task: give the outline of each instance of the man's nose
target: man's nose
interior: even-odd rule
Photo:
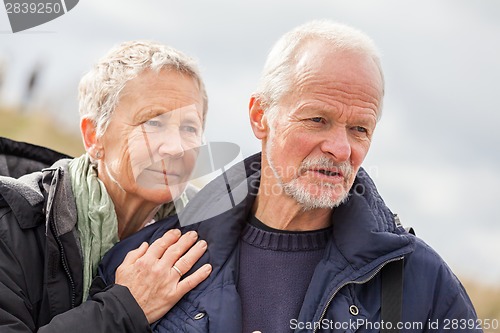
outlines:
[[[325,136],[321,144],[321,148],[322,152],[331,156],[335,159],[336,162],[341,162],[348,161],[350,157],[351,153],[351,148],[346,127],[336,126],[326,133],[324,133]]]
[[[164,132],[164,136],[161,143],[159,147],[159,152],[160,156],[164,157],[179,158],[183,156],[184,154],[183,141],[180,133],[178,128],[173,126]]]

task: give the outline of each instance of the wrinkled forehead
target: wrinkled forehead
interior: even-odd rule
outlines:
[[[314,104],[316,109],[322,105],[326,108],[333,103],[342,103],[346,105],[356,105],[360,107],[372,109],[378,118],[381,112],[383,93],[383,79],[376,61],[368,54],[356,51],[342,50],[326,47],[320,43],[312,43],[297,54],[291,67],[290,77],[288,81],[287,86],[278,103],[282,112],[289,113],[296,107],[305,103]]]
[[[143,120],[155,118],[163,120],[167,120],[171,119],[173,120],[181,118],[186,118],[193,117],[201,119],[202,115],[201,110],[199,106],[195,104],[191,104],[183,106],[179,106],[175,104],[166,106],[152,106],[146,109],[142,112],[136,113],[134,118],[137,118],[138,121]]]
[[[330,83],[334,82],[363,87],[370,90],[370,93],[381,99],[383,95],[383,79],[381,69],[377,59],[373,55],[362,49],[340,49],[330,45],[316,41],[310,41],[300,49],[295,58],[295,64],[293,68],[295,83],[299,88],[306,78],[310,78],[312,82],[322,83]]]
[[[168,70],[162,70],[158,72],[147,70],[132,80],[128,81],[120,93],[118,102],[115,108],[115,112],[132,113],[133,118],[144,118],[148,116],[151,118],[163,114],[181,114],[185,112],[191,113],[196,110],[201,118],[203,118],[204,101],[199,88],[198,82],[190,76],[176,71]]]

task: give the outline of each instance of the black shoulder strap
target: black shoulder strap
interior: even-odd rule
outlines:
[[[381,320],[384,324],[382,329],[379,331],[382,333],[399,333],[397,327],[397,323],[401,322],[402,310],[403,282],[403,277],[404,259],[400,259],[389,263],[386,266],[382,268],[381,277],[382,288],[381,293]]]

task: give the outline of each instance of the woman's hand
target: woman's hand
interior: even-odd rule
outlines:
[[[164,315],[187,293],[208,277],[212,269],[210,264],[206,264],[190,275],[180,280],[181,276],[187,272],[196,263],[206,250],[207,246],[206,242],[202,240],[196,243],[198,237],[196,232],[191,231],[181,236],[181,232],[177,228],[169,231],[150,245],[144,243],[137,249],[129,252],[121,265],[117,268],[115,282],[128,288],[144,312],[150,324],[155,322]]]

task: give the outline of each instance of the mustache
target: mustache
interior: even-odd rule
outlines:
[[[343,178],[351,178],[353,171],[352,165],[346,161],[341,163],[337,163],[325,156],[323,156],[316,158],[308,158],[302,162],[299,168],[299,175],[311,169],[335,169],[342,174]]]

